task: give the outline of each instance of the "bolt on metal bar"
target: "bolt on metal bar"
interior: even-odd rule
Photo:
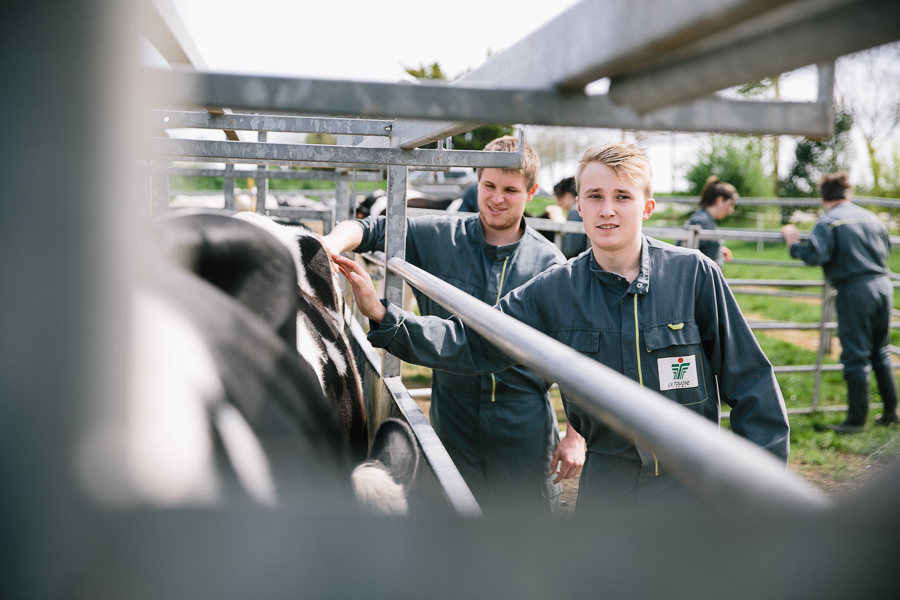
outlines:
[[[831,506],[831,500],[816,488],[786,471],[780,462],[746,440],[728,434],[704,418],[677,405],[596,361],[498,311],[418,268],[398,258],[389,258],[387,268],[461,318],[466,325],[520,363],[565,388],[568,396],[621,434],[634,438],[636,442],[653,446],[686,485],[713,505],[723,510],[753,511],[820,510]]]

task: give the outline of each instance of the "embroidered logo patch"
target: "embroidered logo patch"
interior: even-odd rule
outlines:
[[[660,391],[667,391],[679,389],[694,388],[699,387],[699,380],[697,375],[696,360],[696,355],[690,355],[679,357],[668,357],[658,359],[658,371],[660,387]]]

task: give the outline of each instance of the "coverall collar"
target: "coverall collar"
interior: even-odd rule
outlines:
[[[650,262],[647,237],[642,234],[641,237],[642,243],[641,254],[640,269],[638,274],[628,287],[627,292],[638,295],[646,294],[649,290],[650,268]],[[603,282],[609,284],[614,284],[623,278],[620,275],[603,270],[596,261],[592,251],[590,251],[590,268],[592,273]]]
[[[502,259],[515,253],[525,236],[526,223],[523,215],[519,226],[523,234],[515,243],[502,246],[495,246],[488,243],[484,237],[483,225],[478,214],[474,216],[473,230],[481,244],[484,251],[487,255],[494,259]]]

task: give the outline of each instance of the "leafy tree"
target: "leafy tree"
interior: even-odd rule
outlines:
[[[699,195],[708,177],[712,175],[718,176],[721,180],[734,185],[740,195],[747,197],[768,197],[774,195],[774,188],[772,180],[765,172],[763,161],[763,141],[758,138],[751,138],[723,135],[713,135],[710,139],[709,148],[699,153],[695,164],[689,168],[685,176],[688,182],[690,194]]]
[[[514,128],[507,125],[495,125],[489,124],[474,129],[468,132],[452,136],[452,148],[462,150],[481,150],[490,142],[499,137],[513,134]],[[419,79],[451,81],[440,67],[439,63],[436,62],[428,66],[420,64],[418,68],[404,67],[408,74]],[[434,148],[437,144],[429,144],[424,148]]]
[[[853,124],[853,117],[844,108],[838,107],[835,112],[835,132],[832,138],[825,140],[813,140],[806,138],[798,142],[795,151],[795,159],[786,177],[779,181],[778,192],[781,197],[817,197],[817,185],[821,177],[828,173],[848,169],[849,159],[850,132]]]
[[[884,169],[882,151],[885,145],[900,129],[900,88],[897,84],[900,74],[900,43],[896,42],[880,46],[843,58],[836,63],[836,91],[843,105],[853,116],[853,126],[864,139],[873,179],[872,195],[881,195],[885,192]]]

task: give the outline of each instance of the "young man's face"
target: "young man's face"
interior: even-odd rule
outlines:
[[[641,188],[627,178],[621,180],[610,167],[598,162],[591,162],[583,170],[578,188],[579,192],[578,211],[584,222],[585,231],[594,248],[609,253],[632,249],[639,243],[642,221],[650,217],[655,207],[655,201],[651,198],[646,198]]]
[[[509,172],[494,168],[484,168],[478,183],[478,206],[483,226],[498,231],[502,231],[519,227],[526,203],[532,199],[537,190],[537,183],[530,190],[526,187],[525,176],[520,172]]]

